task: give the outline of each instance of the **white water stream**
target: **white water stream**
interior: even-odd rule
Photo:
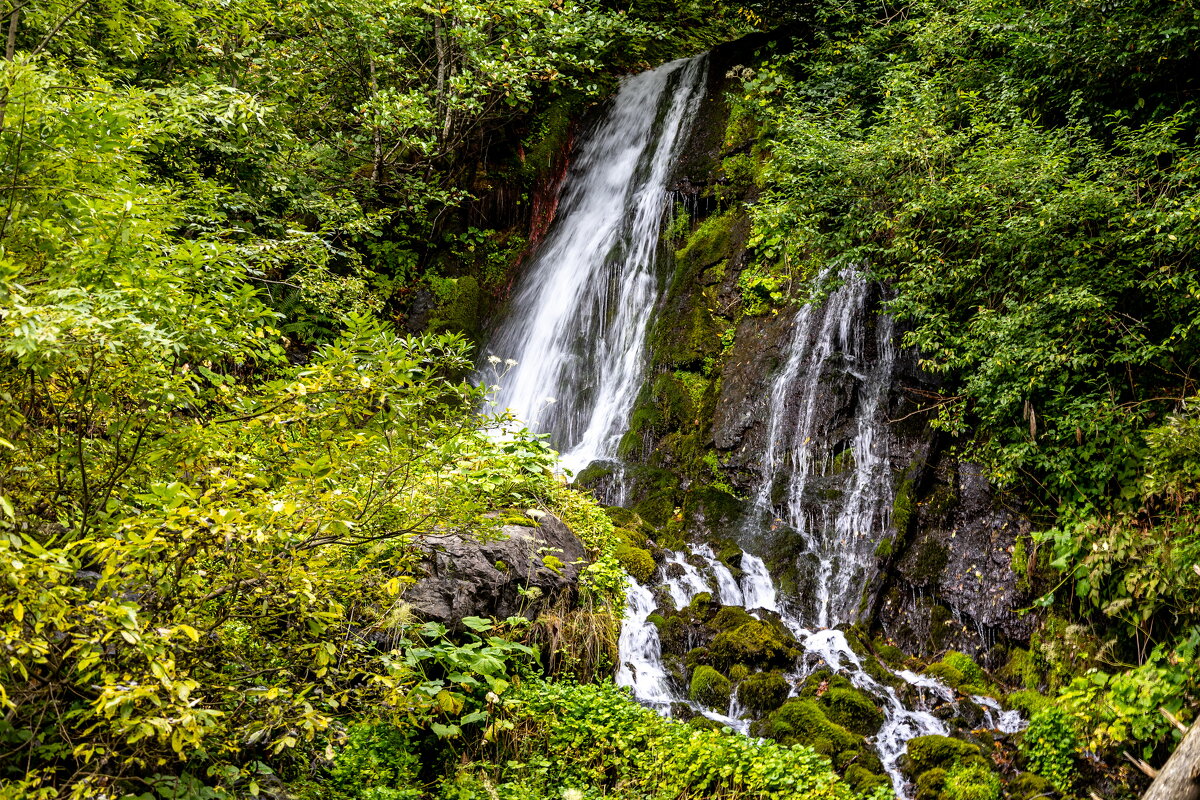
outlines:
[[[704,93],[707,57],[673,62],[625,80],[606,114],[578,145],[554,224],[524,272],[511,301],[514,310],[496,331],[487,349],[495,358],[517,360],[517,365],[501,377],[495,407],[510,410],[532,430],[550,434],[550,442],[563,453],[562,466],[576,472],[596,460],[613,458],[642,382],[646,332],[661,289],[656,267],[662,222],[669,206],[668,179]]]

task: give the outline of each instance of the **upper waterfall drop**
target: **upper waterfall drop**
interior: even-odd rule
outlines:
[[[563,467],[577,471],[595,460],[614,457],[642,381],[646,330],[659,296],[660,279],[656,269],[670,174],[706,90],[707,56],[673,62],[626,79],[605,115],[579,144],[554,224],[523,274],[512,299],[513,311],[494,333],[487,350],[499,358],[517,360],[517,365],[502,378],[494,406],[509,409],[531,430],[550,434],[551,443],[563,453]]]

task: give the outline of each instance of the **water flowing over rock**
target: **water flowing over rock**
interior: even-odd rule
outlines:
[[[885,407],[895,361],[894,326],[886,315],[872,313],[870,282],[853,269],[842,272],[839,284],[823,302],[808,303],[796,314],[786,359],[771,388],[765,451],[749,524],[774,529],[785,524],[798,535],[804,549],[798,557],[804,565],[806,596],[793,599],[799,618],[820,626],[853,622],[862,591],[873,567],[875,547],[889,528],[893,490]],[[817,277],[818,288],[830,277],[824,274]]]
[[[559,205],[557,220],[524,273],[512,300],[514,311],[497,330],[486,350],[498,358],[516,360],[518,365],[501,378],[496,407],[510,409],[532,430],[549,434],[567,469],[578,470],[598,459],[613,458],[643,376],[646,329],[658,298],[661,279],[656,270],[662,221],[668,204],[667,181],[679,148],[705,89],[706,58],[677,61],[626,79],[603,119],[581,141]]]

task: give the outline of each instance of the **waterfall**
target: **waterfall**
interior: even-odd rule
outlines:
[[[526,268],[512,299],[513,312],[493,335],[487,351],[500,360],[516,359],[517,365],[502,377],[495,407],[510,410],[532,430],[549,434],[551,443],[563,453],[563,467],[576,471],[599,459],[613,459],[642,382],[646,332],[662,283],[656,269],[662,223],[669,204],[667,181],[702,98],[707,77],[706,56],[671,63],[626,79],[605,115],[579,144],[554,225]]]
[[[854,269],[842,272],[839,285],[824,301],[805,304],[796,315],[785,364],[776,376],[771,390],[762,476],[754,496],[751,526],[758,526],[766,516],[773,527],[782,523],[797,532],[806,549],[802,556],[810,566],[810,594],[793,600],[801,619],[823,627],[852,621],[880,539],[888,532],[893,491],[885,417],[887,397],[895,361],[894,330],[890,317],[870,313],[871,283]],[[818,287],[833,276],[823,272],[816,281]],[[847,412],[851,419],[848,424],[839,418]],[[782,500],[775,499],[783,482]]]

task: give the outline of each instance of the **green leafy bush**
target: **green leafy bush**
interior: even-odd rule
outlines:
[[[1031,770],[1050,781],[1057,790],[1065,794],[1070,792],[1078,775],[1075,765],[1075,756],[1081,745],[1074,723],[1064,710],[1056,706],[1050,706],[1035,714],[1031,719],[1021,738],[1019,747]]]

